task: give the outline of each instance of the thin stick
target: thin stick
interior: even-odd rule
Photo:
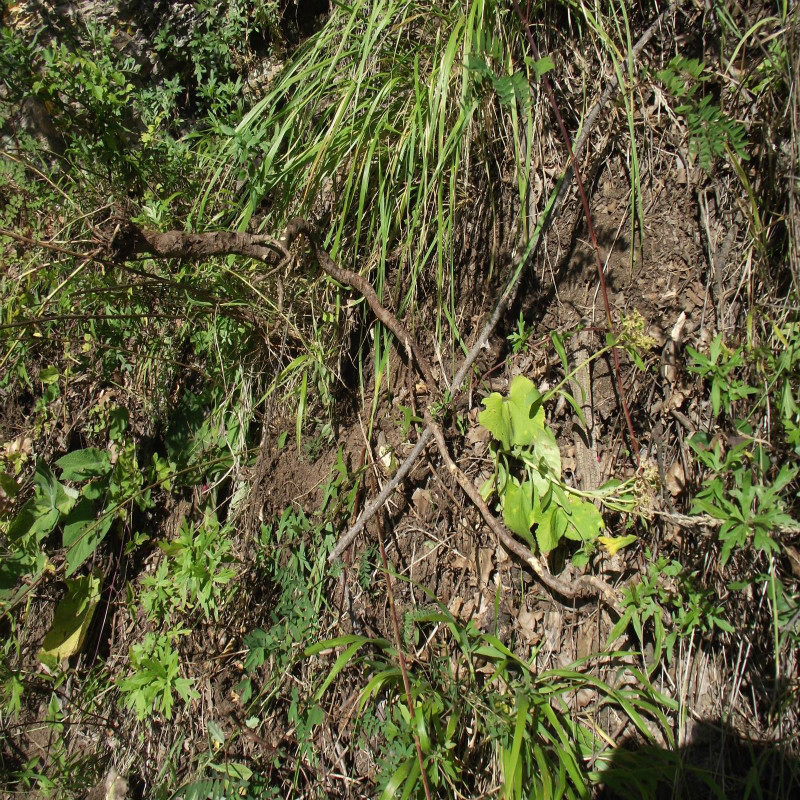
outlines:
[[[415,719],[415,709],[412,697],[405,656],[402,646],[400,630],[394,598],[391,578],[384,543],[382,513],[376,517],[380,554],[386,583],[388,600],[399,664],[411,721]],[[424,760],[418,734],[413,730],[413,737],[425,793],[427,800],[432,800],[428,778],[424,766]],[[373,492],[375,488],[374,473],[370,473],[372,488]]]

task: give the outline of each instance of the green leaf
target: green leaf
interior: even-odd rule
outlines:
[[[477,74],[482,77],[486,77],[493,80],[495,78],[494,74],[483,59],[471,53],[465,57],[465,65],[468,70]]]
[[[512,381],[507,399],[497,393],[493,393],[483,401],[485,409],[479,416],[479,422],[502,444],[504,449],[510,450],[512,446],[530,447],[537,432],[545,428],[544,412],[541,406],[541,395],[531,381],[523,376],[516,376]]]
[[[565,534],[567,538],[579,541],[594,541],[599,535],[605,526],[601,513],[591,502],[582,499],[573,495],[568,495],[568,524]]]
[[[57,481],[49,468],[44,462],[38,461],[34,478],[34,483],[38,488],[37,496],[41,501],[38,505],[40,509],[56,510],[61,514],[68,514],[79,494],[77,490],[65,486]]]
[[[61,480],[81,481],[94,477],[105,476],[111,471],[112,467],[108,453],[96,448],[87,448],[69,453],[58,460],[56,464],[62,471]]]
[[[40,574],[46,561],[45,555],[41,554],[33,564],[24,553],[19,553],[0,559],[0,603],[5,602],[14,603],[16,598],[30,589],[29,585],[20,583],[23,576]]]
[[[552,503],[546,512],[537,511],[536,518],[537,525],[536,532],[536,538],[540,551],[545,554],[553,550],[559,543],[567,528],[568,523],[566,515],[558,505]]]
[[[540,470],[543,461],[546,466],[550,477],[555,480],[560,481],[561,477],[561,462],[560,453],[556,439],[550,428],[545,425],[544,412],[540,407],[536,421],[542,424],[534,426],[532,440],[536,458],[538,462],[537,466]]]
[[[50,366],[41,370],[39,377],[40,380],[43,384],[48,385],[52,384],[58,381],[60,374],[58,368],[54,366]]]
[[[412,768],[417,762],[416,756],[405,760],[395,772],[392,777],[388,782],[384,790],[380,796],[380,800],[390,800],[396,796],[401,785],[405,780]]]
[[[229,762],[222,764],[217,764],[212,761],[209,765],[212,769],[227,776],[228,778],[240,781],[248,781],[252,778],[253,772],[244,764],[236,762]]]
[[[634,533],[619,537],[609,536],[599,536],[598,540],[603,546],[610,556],[614,556],[619,550],[636,541],[638,537]]]
[[[98,569],[91,574],[74,580],[67,580],[67,594],[57,607],[53,623],[43,642],[39,658],[54,659],[57,663],[81,651],[87,631],[100,596],[101,574]]]
[[[533,484],[529,481],[519,484],[515,479],[507,484],[502,500],[504,521],[510,530],[516,534],[530,545],[534,546],[534,540],[531,534],[531,526],[535,520],[534,503],[535,496]]]
[[[98,520],[96,514],[94,504],[84,497],[65,520],[63,535],[63,545],[67,550],[66,558],[67,566],[66,576],[73,574],[94,551],[107,534],[113,519],[113,514],[107,513]]]
[[[14,477],[4,472],[0,472],[0,490],[10,499],[16,498],[19,488]]]
[[[224,732],[216,721],[212,720],[208,720],[206,725],[207,731],[213,742],[220,745],[224,744],[225,738]]]
[[[536,78],[540,78],[548,72],[554,69],[554,63],[549,56],[544,56],[538,59],[534,59],[529,57],[525,57],[525,62],[533,71]]]
[[[37,502],[36,497],[26,502],[21,508],[18,514],[10,524],[7,535],[10,540],[16,542],[22,541],[27,537],[33,537],[38,542],[45,538],[53,529],[57,523],[60,515],[57,509],[43,509]]]

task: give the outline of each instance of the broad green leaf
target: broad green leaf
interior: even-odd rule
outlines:
[[[97,569],[91,574],[74,580],[67,580],[67,594],[56,608],[54,620],[50,630],[44,639],[40,655],[59,662],[81,651],[87,631],[100,596],[101,574]]]
[[[543,430],[545,426],[544,412],[541,406],[541,396],[533,383],[524,376],[516,376],[512,381],[507,399],[497,393],[493,393],[483,401],[485,409],[479,416],[479,422],[502,444],[504,449],[510,450],[512,446],[529,447],[532,443],[537,430]]]
[[[22,507],[10,525],[7,534],[10,541],[21,541],[30,535],[38,541],[44,539],[56,525],[60,516],[57,509],[49,509],[41,506],[41,498],[36,497],[27,501]]]
[[[43,461],[38,461],[34,477],[34,483],[39,490],[36,496],[42,499],[40,504],[37,500],[38,508],[50,510],[56,509],[60,514],[68,514],[79,494],[77,490],[65,486],[57,480],[49,468]]]
[[[573,495],[568,495],[567,511],[569,524],[565,533],[567,538],[578,541],[594,541],[599,535],[605,526],[601,513],[591,502],[582,499]]]
[[[84,497],[64,521],[63,545],[67,550],[66,559],[67,565],[66,576],[72,575],[94,551],[107,534],[113,519],[113,514],[106,514],[98,520],[94,504]]]
[[[58,460],[56,464],[62,471],[61,480],[83,481],[89,478],[107,475],[111,471],[112,467],[108,453],[96,448],[87,448],[69,453]]]
[[[332,682],[343,668],[347,665],[353,656],[363,645],[366,641],[359,638],[342,652],[337,658],[333,666],[315,695],[315,700],[319,700],[324,694],[327,688]]]
[[[40,380],[43,384],[48,385],[57,382],[60,374],[58,368],[54,366],[50,366],[41,370],[39,377]]]
[[[19,553],[0,559],[0,603],[6,602],[13,603],[18,596],[30,589],[29,585],[20,583],[24,575],[39,575],[46,561],[44,554],[40,555],[33,564],[24,553]]]
[[[212,769],[227,776],[228,778],[239,781],[249,781],[254,773],[246,765],[236,762],[228,762],[221,764],[217,764],[212,761],[209,765]]]
[[[534,504],[534,486],[529,481],[519,484],[515,479],[507,484],[502,500],[504,521],[510,530],[516,534],[530,545],[534,546],[534,540],[531,534],[531,527],[534,521],[535,515],[533,508]]]
[[[380,797],[380,800],[390,800],[396,796],[399,789],[405,780],[412,768],[417,762],[416,754],[414,757],[406,759],[395,772],[391,779],[388,782]]]
[[[16,497],[19,488],[14,477],[4,472],[0,472],[0,489],[8,498],[12,499]]]
[[[536,509],[536,538],[540,551],[546,555],[558,545],[568,526],[567,516],[557,504],[551,504],[546,512]]]
[[[541,424],[533,427],[532,443],[534,447],[535,455],[540,465],[543,460],[552,479],[561,481],[561,463],[560,452],[555,437],[550,428],[546,426],[544,419],[544,411],[540,408],[537,417],[541,416]]]
[[[224,732],[216,721],[212,720],[208,720],[206,724],[207,731],[214,743],[220,745],[224,744],[225,738]]]

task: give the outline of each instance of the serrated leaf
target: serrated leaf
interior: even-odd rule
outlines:
[[[513,81],[512,76],[507,75],[500,78],[494,78],[493,81],[494,88],[497,94],[500,104],[505,107],[509,107],[513,104],[515,97]]]
[[[94,477],[105,476],[111,471],[112,467],[108,453],[96,448],[87,448],[69,453],[56,461],[56,465],[62,470],[61,480],[81,481]]]
[[[494,79],[494,74],[483,59],[471,53],[465,57],[465,65],[467,69],[483,77]]]
[[[554,69],[554,63],[549,56],[544,56],[538,59],[534,59],[529,57],[525,57],[525,62],[533,71],[537,79],[540,78],[548,72]]]
[[[64,522],[63,545],[67,550],[66,559],[67,565],[66,576],[73,574],[94,551],[107,534],[113,518],[113,514],[107,514],[99,519],[97,518],[94,503],[83,497]]]
[[[60,662],[79,652],[83,645],[89,625],[100,596],[100,572],[96,570],[92,574],[73,580],[67,580],[67,594],[57,606],[53,623],[43,642],[39,655]]]

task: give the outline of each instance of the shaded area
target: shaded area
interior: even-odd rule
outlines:
[[[636,797],[645,800],[659,800],[719,798],[734,800],[749,798],[775,799],[800,796],[800,762],[789,754],[789,743],[754,741],[743,736],[727,723],[713,720],[702,720],[693,725],[688,743],[676,751],[642,744],[633,738],[626,740],[611,755],[602,771],[604,787],[597,796],[602,800],[625,800]]]

